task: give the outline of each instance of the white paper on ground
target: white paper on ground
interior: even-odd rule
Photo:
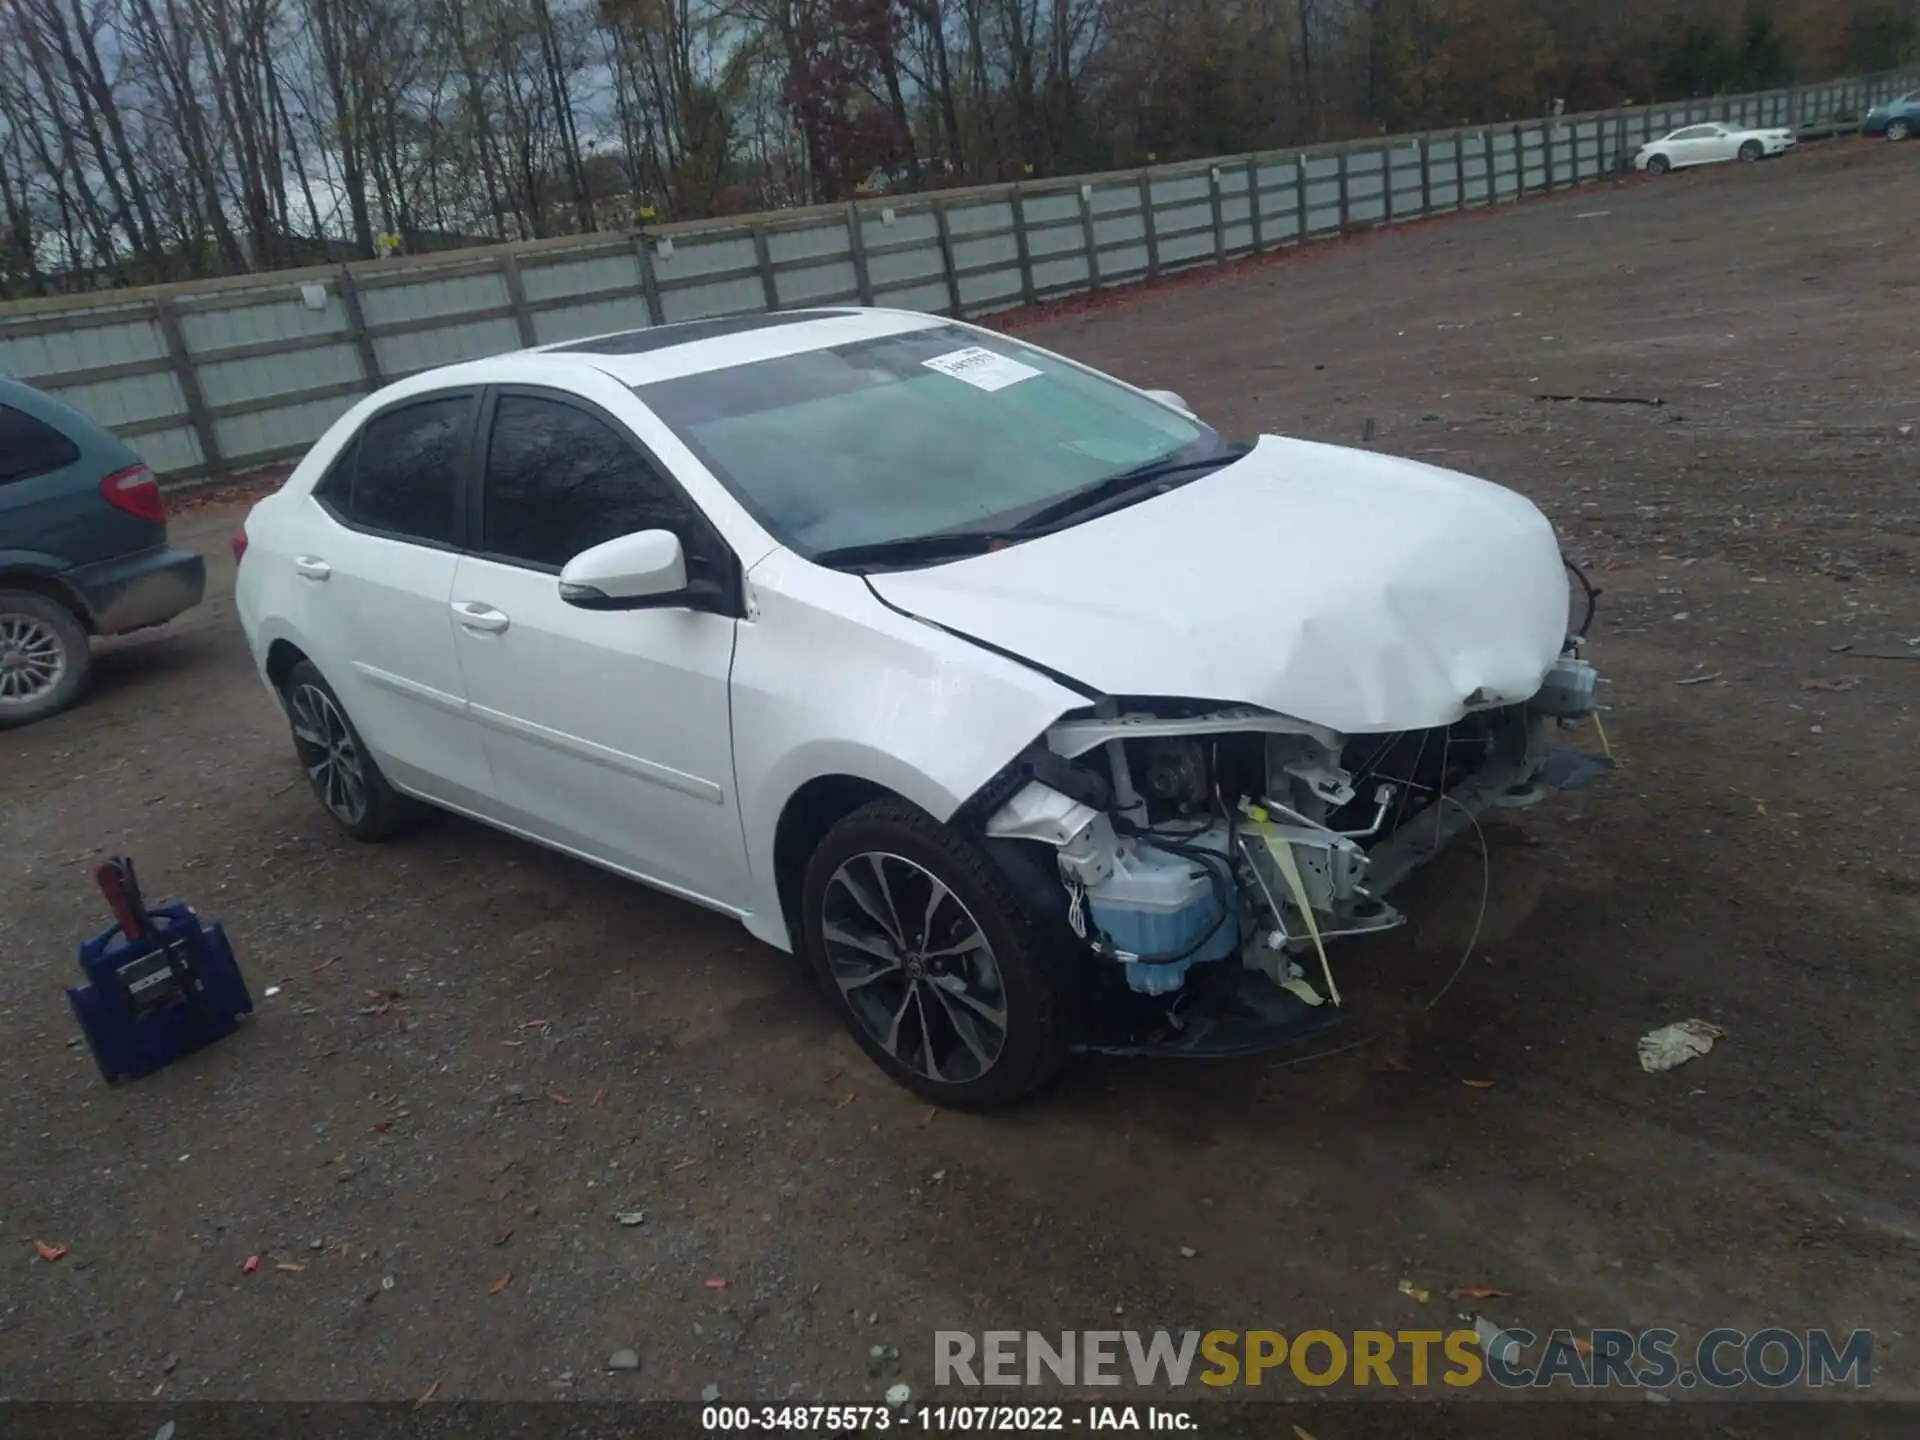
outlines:
[[[928,368],[962,381],[984,391],[993,392],[1041,374],[1040,370],[981,347],[969,347],[925,360],[921,363]]]
[[[1715,1040],[1726,1033],[1721,1027],[1699,1019],[1690,1020],[1662,1027],[1641,1037],[1637,1046],[1639,1062],[1646,1073],[1661,1073],[1709,1052]]]

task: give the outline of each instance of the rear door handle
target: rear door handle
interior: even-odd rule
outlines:
[[[297,556],[294,561],[295,569],[301,577],[314,581],[326,581],[331,575],[331,566],[322,559],[312,556]]]
[[[483,603],[455,601],[451,606],[459,624],[470,632],[488,634],[504,632],[510,626],[510,618],[504,613]]]

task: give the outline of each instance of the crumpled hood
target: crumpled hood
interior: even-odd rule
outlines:
[[[1033,542],[921,570],[871,575],[870,584],[889,604],[1115,695],[1177,697],[1257,706],[1349,734],[1447,725],[1481,704],[1530,698],[1561,651],[1569,618],[1568,581],[1550,522],[1529,500],[1500,486],[1418,462],[1328,445],[1266,435],[1245,458],[1163,495]]]

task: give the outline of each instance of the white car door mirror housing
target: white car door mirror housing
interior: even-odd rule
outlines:
[[[1149,389],[1144,392],[1153,399],[1170,406],[1190,416],[1196,415],[1190,405],[1178,393],[1164,389]]]
[[[581,552],[566,564],[558,581],[562,599],[582,608],[622,609],[675,603],[689,589],[685,556],[679,537],[667,530],[648,530],[621,536]]]

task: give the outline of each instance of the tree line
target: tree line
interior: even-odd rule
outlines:
[[[857,193],[1073,173],[1390,131],[1473,123],[1751,89],[1893,68],[1920,56],[1920,0],[6,0],[0,11],[0,298],[231,273],[845,199]]]

